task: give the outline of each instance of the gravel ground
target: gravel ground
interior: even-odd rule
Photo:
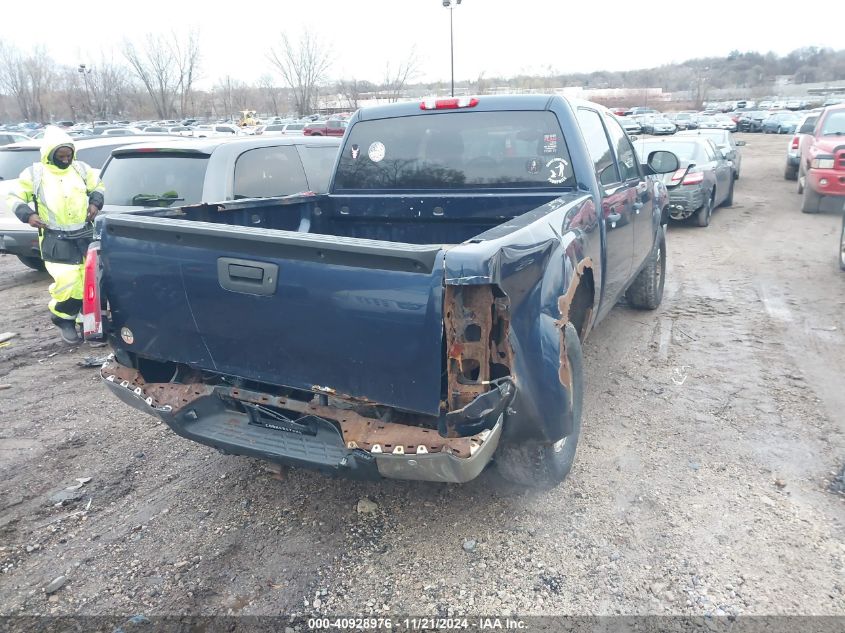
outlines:
[[[565,484],[550,492],[528,492],[506,484],[491,469],[469,485],[338,481],[307,471],[273,472],[256,460],[224,456],[175,436],[166,426],[122,404],[99,385],[97,371],[76,366],[82,358],[106,354],[104,348],[63,348],[46,312],[48,278],[0,255],[0,332],[18,332],[0,354],[0,449],[0,615],[317,614],[683,614],[687,615],[778,614],[845,615],[845,502],[841,472],[844,463],[845,277],[835,263],[840,218],[835,214],[803,215],[794,184],[782,179],[786,137],[747,135],[735,207],[716,210],[709,229],[671,225],[668,237],[669,270],[663,306],[653,314],[617,307],[584,344],[587,386],[584,427],[575,467]]]

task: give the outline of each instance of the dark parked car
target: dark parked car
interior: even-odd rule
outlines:
[[[674,134],[677,130],[677,126],[670,120],[660,115],[655,116],[649,116],[643,117],[640,124],[643,132],[646,133],[656,135],[661,135]]]
[[[743,132],[762,132],[762,121],[770,114],[766,111],[760,110],[753,110],[742,113],[737,120],[738,131]]]
[[[697,122],[695,117],[695,113],[687,112],[680,112],[668,114],[665,116],[677,126],[678,130],[697,129],[698,127]]]
[[[668,216],[674,220],[681,221],[693,218],[698,226],[705,227],[709,225],[713,209],[721,205],[730,207],[733,203],[734,186],[733,169],[730,163],[709,139],[702,137],[683,137],[670,139],[641,139],[636,141],[635,145],[641,157],[645,157],[658,150],[666,150],[675,154],[681,162],[680,168],[672,174],[664,174],[663,181],[669,190],[670,202],[668,208]]]
[[[710,139],[716,146],[725,158],[732,163],[735,179],[739,179],[741,170],[742,155],[739,148],[747,144],[742,140],[736,140],[731,132],[724,130],[705,129],[707,130],[684,131],[678,135],[681,136],[701,137]]]
[[[762,124],[762,133],[793,134],[800,120],[800,116],[792,112],[778,112],[771,115],[764,120]]]

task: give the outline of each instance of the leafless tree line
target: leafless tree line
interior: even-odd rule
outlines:
[[[418,58],[413,48],[404,61],[387,63],[380,84],[354,78],[330,82],[329,72],[333,62],[333,52],[311,31],[303,31],[297,39],[283,32],[277,44],[268,50],[267,60],[275,75],[266,72],[253,86],[239,78],[227,75],[219,79],[210,90],[198,90],[195,85],[204,75],[200,32],[194,30],[187,33],[149,34],[141,41],[124,41],[117,58],[105,52],[91,64],[64,65],[51,58],[44,47],[38,46],[27,52],[0,41],[0,120],[22,119],[32,121],[59,119],[88,120],[151,117],[162,119],[200,115],[219,117],[228,116],[245,109],[255,109],[276,114],[295,112],[301,115],[316,112],[320,98],[334,95],[345,99],[354,110],[364,94],[377,93],[387,101],[395,101],[418,74]]]

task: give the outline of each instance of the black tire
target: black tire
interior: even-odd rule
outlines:
[[[583,400],[583,361],[580,341],[574,326],[568,322],[564,327],[567,360],[572,378],[571,391],[570,389],[573,425],[571,434],[553,443],[526,442],[518,443],[504,442],[500,444],[494,458],[497,469],[502,476],[512,482],[523,486],[541,489],[551,489],[563,482],[571,470],[574,460],[581,429],[581,419]]]
[[[813,191],[811,187],[804,187],[803,192],[802,207],[801,209],[803,213],[817,213],[820,211],[820,207],[822,196]]]
[[[798,170],[797,166],[793,166],[787,165],[784,172],[784,180],[790,180],[795,181],[798,177]]]
[[[45,271],[46,269],[44,262],[40,257],[31,256],[24,256],[18,255],[17,257],[21,263],[30,268],[37,271]]]
[[[804,190],[804,186],[802,181],[802,177],[799,172],[799,175],[797,179],[797,191],[798,195],[802,195]]]
[[[664,289],[666,266],[666,251],[665,232],[661,226],[658,230],[658,237],[653,249],[646,263],[626,292],[626,300],[630,306],[638,309],[655,310],[661,303]]]
[[[841,270],[845,272],[845,213],[843,213],[843,217],[842,226],[840,232],[839,265]]]
[[[695,213],[692,217],[694,218],[697,226],[701,227],[705,227],[709,226],[712,213],[713,201],[712,195],[708,197],[705,202]]]
[[[734,193],[735,183],[735,178],[732,177],[728,194],[726,198],[722,203],[722,207],[731,207],[733,204]]]

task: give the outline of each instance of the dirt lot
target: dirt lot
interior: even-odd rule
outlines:
[[[278,479],[258,461],[226,456],[176,437],[166,426],[122,404],[99,385],[96,369],[79,368],[77,362],[104,349],[62,347],[46,313],[48,278],[0,256],[0,330],[20,333],[0,354],[0,420],[0,614],[453,614],[845,614],[845,500],[833,480],[845,461],[845,277],[836,264],[838,214],[802,215],[794,183],[782,180],[786,137],[749,135],[734,208],[716,210],[710,228],[670,226],[668,278],[663,306],[653,314],[618,306],[584,345],[587,377],[584,430],[574,471],[563,487],[543,494],[514,489],[489,470],[468,486],[334,480],[308,471],[287,471]],[[373,513],[358,513],[357,503],[365,497],[378,504]],[[60,575],[65,585],[48,595],[44,588]]]

